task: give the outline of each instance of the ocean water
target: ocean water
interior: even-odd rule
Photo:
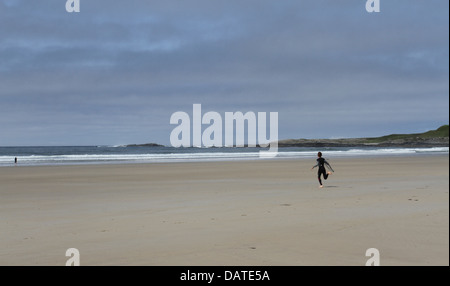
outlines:
[[[15,166],[14,160],[17,156],[18,161],[17,165],[23,166],[48,165],[104,164],[119,163],[148,163],[171,162],[210,161],[255,160],[269,160],[260,157],[259,151],[265,149],[253,148],[184,148],[162,147],[134,147],[112,146],[63,146],[37,147],[0,147],[0,166]],[[318,151],[322,151],[325,158],[330,159],[336,157],[394,156],[436,154],[449,155],[449,147],[419,148],[321,148],[311,148],[289,147],[287,148],[279,148],[276,158],[285,159],[315,158]]]

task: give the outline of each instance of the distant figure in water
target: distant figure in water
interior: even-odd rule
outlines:
[[[327,180],[328,176],[331,175],[331,172],[327,172],[325,166],[331,170],[333,173],[334,171],[329,163],[323,158],[322,157],[322,153],[320,152],[318,152],[317,164],[314,166],[313,166],[311,170],[315,168],[315,167],[319,167],[318,172],[318,179],[320,186],[318,187],[322,188],[323,186],[321,178],[321,175],[323,175],[324,180]]]
[[[17,157],[16,156],[14,162],[16,165],[18,161]]]

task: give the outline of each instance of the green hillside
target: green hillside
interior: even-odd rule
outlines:
[[[428,131],[423,133],[409,134],[393,134],[380,137],[372,138],[367,138],[367,142],[370,143],[377,143],[389,141],[400,140],[410,140],[419,139],[440,138],[449,137],[449,125],[444,125],[435,130]]]
[[[325,139],[292,139],[282,140],[278,142],[278,147],[347,147],[368,146],[372,147],[376,146],[381,147],[438,147],[449,146],[449,125],[443,125],[437,129],[422,133],[410,134],[393,134],[380,137],[362,138]]]

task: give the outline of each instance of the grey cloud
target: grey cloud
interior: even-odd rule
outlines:
[[[82,1],[82,12],[77,15],[66,14],[60,1],[22,1],[12,6],[11,1],[3,0],[0,5],[0,117],[2,138],[0,144],[20,144],[23,140],[41,142],[65,142],[73,144],[106,144],[110,141],[125,143],[145,140],[144,133],[151,140],[167,143],[171,128],[168,122],[171,113],[183,109],[190,111],[193,103],[202,103],[206,110],[224,111],[278,111],[280,115],[280,138],[307,137],[359,136],[378,135],[391,132],[415,132],[417,128],[433,128],[448,121],[448,1],[383,1],[382,13],[375,15],[367,14],[361,1],[175,1]],[[17,129],[27,130],[27,135],[17,133]],[[46,136],[37,135],[45,131]]]

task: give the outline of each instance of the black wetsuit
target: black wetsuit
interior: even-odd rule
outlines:
[[[317,160],[317,164],[312,168],[319,167],[318,172],[318,180],[321,186],[322,185],[321,176],[322,174],[325,180],[328,178],[327,170],[326,172],[325,165],[328,167],[333,171],[333,170],[328,162],[323,158],[318,158]]]

